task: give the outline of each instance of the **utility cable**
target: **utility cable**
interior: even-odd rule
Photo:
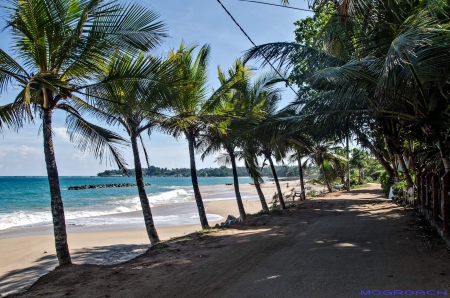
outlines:
[[[320,13],[336,16],[341,17],[357,19],[355,16],[339,14],[339,13],[328,12],[322,11],[322,12],[309,9],[305,9],[289,6],[282,5],[252,0],[238,0],[241,2],[246,2],[260,4],[278,7],[303,11],[307,12]],[[389,22],[386,21],[383,23],[391,25],[400,26],[413,27],[401,24]]]
[[[313,10],[309,9],[305,9],[289,6],[277,4],[270,3],[258,1],[248,0],[240,0],[238,1],[245,2],[250,2],[254,3],[267,5],[274,6],[291,9],[303,11],[310,12],[316,12]]]
[[[271,62],[261,51],[262,50],[258,50],[264,59],[273,69],[287,85],[299,98],[299,94],[294,90],[292,86],[289,82],[278,70]],[[218,2],[229,16],[251,43],[256,49],[257,46],[245,31],[231,14],[222,3],[220,0],[217,0]]]

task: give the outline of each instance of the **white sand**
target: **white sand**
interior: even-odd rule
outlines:
[[[44,228],[23,229],[10,233],[3,233],[0,242],[0,295],[21,290],[29,286],[44,274],[54,269],[58,265],[55,253],[52,230],[49,226]],[[104,231],[95,231],[81,232],[75,228],[68,227],[68,234],[69,247],[74,263],[108,264],[114,262],[130,259],[146,251],[149,246],[149,241],[144,228],[112,230],[106,226]],[[224,221],[228,215],[239,216],[236,200],[224,200],[222,201],[210,201],[205,203],[208,213],[221,215],[224,219],[214,222],[210,222],[210,226],[214,226],[217,222]],[[201,230],[201,225],[191,225],[157,228],[160,239],[164,240]],[[244,206],[247,213],[254,213],[261,210],[261,204],[259,200],[244,200]],[[269,205],[272,196],[275,192],[275,187],[272,182],[262,187]],[[202,192],[210,192],[215,197],[219,195],[213,190],[226,187],[233,190],[233,186],[202,187]],[[252,185],[240,185],[242,194],[256,194],[256,191]],[[283,183],[283,190],[289,191]]]

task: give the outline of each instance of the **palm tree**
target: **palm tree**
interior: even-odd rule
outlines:
[[[280,90],[274,86],[280,81],[279,76],[274,73],[268,73],[256,79],[252,83],[251,78],[252,74],[251,69],[247,67],[239,60],[237,60],[226,76],[219,68],[219,79],[222,84],[226,84],[233,76],[237,80],[231,91],[227,93],[223,104],[219,107],[217,112],[227,115],[228,119],[217,123],[208,127],[205,132],[202,138],[201,146],[203,150],[202,159],[209,154],[223,150],[227,153],[219,159],[228,162],[232,165],[235,193],[241,218],[244,220],[246,215],[240,194],[239,187],[236,163],[236,155],[240,155],[244,159],[246,168],[253,180],[262,204],[263,211],[268,211],[264,196],[260,187],[261,179],[257,166],[256,153],[256,145],[250,143],[253,138],[251,129],[273,109],[280,98]],[[237,147],[241,147],[244,151],[236,151]]]
[[[298,167],[300,184],[301,188],[301,196],[304,201],[306,197],[303,174],[303,168],[304,164],[302,164],[302,159],[306,156],[310,154],[312,150],[311,147],[311,141],[306,135],[296,131],[295,130],[292,134],[287,136],[288,142],[289,140],[290,146],[294,152],[291,156],[291,160],[297,161]]]
[[[263,183],[263,180],[261,176],[261,171],[259,167],[258,160],[258,147],[256,141],[250,137],[246,139],[245,143],[243,144],[242,157],[244,161],[245,166],[250,177],[253,179],[255,187],[259,196],[263,212],[269,212],[269,208],[268,208],[266,200],[261,188],[261,183]]]
[[[236,162],[236,148],[238,145],[239,126],[236,126],[236,119],[239,121],[241,117],[245,117],[241,111],[242,106],[245,99],[245,95],[243,91],[246,87],[251,76],[251,70],[244,65],[240,60],[236,60],[233,66],[226,75],[219,67],[218,72],[219,80],[221,84],[226,84],[231,78],[235,78],[236,82],[231,90],[224,94],[224,100],[215,109],[214,113],[226,116],[226,118],[218,121],[207,126],[203,134],[200,135],[198,144],[202,151],[201,159],[203,160],[208,155],[225,150],[226,154],[219,157],[215,160],[226,165],[231,164],[233,176],[233,182],[240,217],[243,222],[246,218],[246,214],[240,193]]]
[[[258,156],[264,157],[263,168],[267,160],[269,163],[277,190],[278,198],[280,202],[281,211],[286,209],[282,192],[278,177],[272,157],[273,157],[278,161],[282,161],[286,154],[288,149],[281,133],[284,129],[274,124],[273,119],[277,119],[277,115],[275,114],[276,108],[276,102],[279,100],[274,100],[271,108],[267,110],[265,117],[259,122],[253,133],[254,138],[257,140],[259,149],[258,152]]]
[[[162,120],[160,111],[164,109],[164,96],[169,95],[168,88],[173,83],[173,73],[176,69],[172,60],[165,60],[152,56],[146,56],[142,53],[135,58],[128,54],[120,55],[115,55],[106,69],[104,76],[109,77],[116,76],[118,71],[122,73],[133,73],[135,80],[124,84],[115,84],[104,85],[91,91],[96,97],[92,105],[84,104],[78,107],[79,111],[91,113],[95,117],[110,125],[123,127],[130,139],[133,151],[136,181],[147,233],[151,244],[156,244],[159,240],[145,188],[141,163],[139,154],[138,139],[141,141],[148,165],[147,153],[143,143],[141,134],[146,131],[150,134],[151,130]],[[101,99],[108,99],[107,101]]]
[[[357,148],[352,149],[352,156],[350,160],[350,164],[358,169],[358,183],[361,185],[364,179],[364,168],[366,165],[368,157],[368,153],[364,151]]]
[[[165,35],[165,26],[157,20],[158,14],[139,5],[121,4],[114,1],[100,1],[30,0],[28,1],[10,1],[8,8],[7,27],[12,29],[13,52],[18,56],[17,60],[7,54],[4,50],[0,50],[0,85],[4,91],[12,84],[20,89],[14,103],[0,107],[1,126],[20,127],[22,115],[31,119],[33,111],[38,112],[42,120],[44,152],[49,182],[56,251],[60,265],[70,264],[71,260],[68,247],[64,213],[52,137],[52,117],[55,110],[63,110],[68,114],[66,123],[71,140],[83,151],[88,151],[101,159],[106,157],[116,162],[120,168],[125,169],[124,162],[114,143],[124,143],[123,139],[118,135],[86,121],[74,107],[83,101],[78,95],[89,97],[90,90],[101,85],[132,79],[132,74],[128,73],[99,80],[99,75],[103,74],[104,65],[116,52],[127,51],[132,54],[140,50],[146,51],[157,46]]]
[[[413,183],[403,158],[411,159],[407,145],[412,141],[417,141],[435,149],[441,154],[442,165],[446,171],[450,171],[448,132],[449,115],[446,109],[450,92],[448,81],[448,70],[450,57],[446,46],[450,38],[447,28],[449,27],[449,5],[433,1],[373,1],[369,6],[364,0],[341,1],[335,8],[340,15],[348,16],[345,21],[336,16],[330,17],[330,22],[318,31],[322,33],[314,48],[291,43],[278,43],[263,45],[249,51],[248,57],[264,57],[272,60],[276,60],[285,65],[300,65],[307,62],[309,73],[306,80],[317,91],[318,96],[312,100],[303,115],[309,114],[317,125],[331,128],[348,116],[352,124],[359,123],[356,135],[370,132],[377,139],[385,139],[382,143],[375,142],[376,148],[370,149],[381,157],[383,152],[387,152],[390,165],[382,164],[396,178],[397,161],[402,168],[407,184],[412,187]],[[333,1],[314,1],[313,6],[317,8]],[[300,85],[305,83],[305,75],[296,83]],[[301,78],[293,71],[293,79]]]
[[[209,95],[207,90],[208,78],[207,74],[208,68],[208,63],[211,49],[209,45],[204,45],[198,52],[196,57],[194,57],[194,50],[198,47],[195,45],[186,47],[183,41],[178,50],[172,50],[169,56],[177,62],[178,68],[176,75],[178,79],[178,83],[172,85],[171,96],[168,102],[172,115],[162,123],[161,129],[166,132],[177,138],[184,135],[188,142],[192,185],[202,227],[204,229],[209,227],[203,202],[198,184],[195,159],[195,146],[198,138],[201,131],[205,129],[206,125],[218,119],[224,119],[215,115],[214,110],[234,83],[235,78],[232,78],[211,94]]]
[[[331,167],[335,165],[341,161],[345,161],[347,159],[334,152],[340,148],[332,146],[334,142],[316,142],[312,147],[312,151],[310,155],[318,167],[321,169],[324,180],[324,182],[327,187],[329,192],[333,192],[329,175],[327,172],[327,165]]]
[[[230,129],[237,136],[238,144],[242,149],[241,156],[244,160],[246,168],[250,176],[253,180],[262,205],[263,211],[267,212],[268,208],[263,194],[260,185],[262,181],[258,164],[258,156],[262,155],[269,160],[276,185],[280,202],[281,210],[285,209],[284,200],[272,159],[273,148],[281,148],[278,146],[271,147],[272,142],[279,131],[268,125],[263,123],[274,115],[277,108],[277,104],[281,99],[281,90],[275,86],[282,81],[279,75],[273,72],[268,72],[258,77],[252,82],[248,80],[238,88],[238,96],[234,96],[234,114],[238,117],[231,121]]]

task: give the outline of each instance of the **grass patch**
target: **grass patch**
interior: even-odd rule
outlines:
[[[216,229],[213,227],[209,227],[205,229],[203,229],[199,231],[194,232],[194,233],[196,236],[200,236],[214,232]]]
[[[358,189],[365,188],[371,186],[367,183],[363,183],[365,184],[358,185],[354,185],[350,188],[353,189]]]

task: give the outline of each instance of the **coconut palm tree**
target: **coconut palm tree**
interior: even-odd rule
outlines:
[[[116,52],[127,52],[133,54],[140,50],[146,51],[157,46],[166,35],[164,23],[157,21],[158,15],[153,11],[139,5],[97,0],[86,1],[48,0],[30,0],[28,1],[9,1],[7,8],[7,28],[11,28],[13,46],[12,51],[18,58],[13,58],[4,49],[0,50],[0,84],[2,91],[13,85],[19,90],[14,102],[0,108],[1,126],[20,128],[22,116],[29,119],[33,116],[32,111],[39,114],[42,121],[44,152],[49,182],[56,251],[60,265],[70,264],[71,260],[68,247],[64,212],[52,136],[52,117],[55,110],[64,110],[67,114],[66,124],[71,139],[81,150],[89,152],[100,158],[109,158],[118,164],[119,168],[125,169],[125,164],[114,143],[122,143],[126,141],[118,135],[86,121],[76,109],[75,105],[83,101],[80,97],[84,96],[87,101],[91,95],[89,90],[102,85],[133,79],[133,74],[126,72],[107,77],[102,76],[104,67]]]
[[[242,152],[241,157],[244,161],[245,166],[250,177],[252,178],[260,200],[263,213],[264,212],[269,212],[269,209],[263,193],[261,187],[263,180],[261,176],[261,171],[259,166],[258,157],[258,149],[257,142],[249,136],[245,141],[245,142],[242,146]]]
[[[253,180],[264,212],[269,212],[261,186],[262,181],[260,168],[258,164],[258,155],[261,155],[261,135],[257,128],[259,124],[272,115],[276,109],[277,105],[281,98],[281,90],[275,86],[281,81],[280,75],[270,72],[258,77],[248,84],[245,89],[241,90],[244,99],[241,103],[240,109],[242,114],[242,119],[237,119],[234,123],[233,129],[240,133],[239,139],[239,146],[242,148],[241,155],[248,173]],[[283,208],[284,201],[280,192],[280,205]],[[242,127],[249,126],[250,130],[242,131]]]
[[[309,73],[306,80],[320,94],[311,103],[308,112],[318,125],[330,124],[336,125],[344,117],[348,117],[352,123],[361,123],[360,129],[356,134],[371,132],[378,139],[384,139],[373,152],[386,152],[389,156],[390,167],[384,166],[396,176],[397,162],[401,167],[408,186],[414,185],[403,160],[409,151],[406,145],[412,141],[417,141],[430,147],[434,147],[441,155],[442,163],[446,171],[450,171],[448,132],[449,115],[446,110],[449,96],[448,73],[450,53],[445,49],[450,37],[447,29],[449,25],[449,5],[434,1],[374,1],[369,5],[362,0],[335,2],[338,14],[348,16],[345,20],[336,16],[329,19],[335,25],[320,29],[322,40],[315,48],[292,43],[278,43],[263,45],[251,50],[247,57],[263,57],[278,61],[284,65],[299,65],[307,61]],[[313,1],[313,6],[317,7],[334,1]],[[297,83],[303,85],[305,76]]]
[[[252,128],[267,115],[280,99],[280,90],[274,86],[280,81],[279,76],[274,73],[268,73],[261,76],[252,82],[251,79],[252,74],[251,69],[247,67],[238,59],[226,75],[219,68],[219,80],[223,85],[233,77],[238,79],[232,90],[226,94],[225,100],[222,105],[218,108],[218,112],[228,116],[228,119],[209,126],[201,138],[201,142],[203,151],[202,158],[210,154],[225,150],[226,156],[222,155],[220,160],[229,162],[232,166],[235,192],[241,217],[244,221],[246,215],[240,195],[236,163],[236,154],[244,159],[246,167],[254,181],[262,203],[263,210],[268,210],[260,186],[261,177],[255,167],[256,156],[250,152],[254,145],[247,142],[252,138]],[[247,152],[236,150],[240,147],[242,149],[246,148]]]
[[[286,136],[289,145],[294,152],[289,159],[297,162],[298,166],[299,176],[301,191],[301,197],[304,201],[306,199],[306,195],[305,191],[303,173],[303,168],[307,161],[303,162],[302,161],[303,158],[311,154],[312,148],[311,150],[312,141],[308,138],[306,134],[298,131],[293,131],[292,133]]]
[[[141,54],[134,58],[126,53],[115,55],[106,68],[104,76],[117,76],[116,71],[134,73],[135,80],[119,84],[115,82],[111,84],[105,84],[97,88],[91,88],[91,95],[94,99],[91,105],[83,103],[76,108],[81,112],[86,112],[104,123],[115,126],[121,126],[129,136],[132,146],[136,181],[147,233],[151,244],[156,244],[159,240],[145,188],[138,144],[138,138],[141,142],[148,165],[148,156],[142,140],[141,134],[146,131],[150,134],[153,128],[162,121],[164,106],[164,97],[169,95],[169,86],[174,83],[173,78],[173,72],[177,70],[172,60]]]
[[[260,120],[252,132],[253,139],[257,141],[258,147],[258,156],[264,157],[263,168],[268,160],[276,187],[281,210],[286,210],[283,195],[273,159],[274,157],[277,162],[281,162],[286,155],[288,148],[286,147],[286,143],[283,138],[284,137],[282,133],[286,128],[277,124],[284,122],[278,120],[280,115],[276,111],[277,103],[280,98],[279,95],[275,95],[278,99],[273,101],[269,108],[267,109],[263,119]]]
[[[194,52],[197,47],[196,45],[186,46],[183,41],[178,49],[171,51],[170,57],[175,60],[178,66],[178,70],[175,74],[178,79],[178,83],[172,85],[170,99],[168,99],[168,104],[172,115],[161,124],[161,128],[164,132],[168,133],[177,138],[183,136],[187,139],[190,159],[191,179],[202,228],[204,229],[209,227],[203,202],[198,184],[198,180],[196,171],[195,152],[196,143],[200,133],[208,124],[224,118],[218,116],[214,111],[216,106],[224,99],[225,95],[230,89],[236,81],[235,77],[222,84],[220,88],[209,94],[208,89],[208,65],[211,49],[209,45],[202,46],[194,58]]]
[[[239,212],[241,220],[244,221],[246,217],[246,214],[240,193],[236,162],[236,150],[239,140],[239,126],[236,125],[240,118],[245,116],[242,112],[242,106],[246,100],[244,91],[252,74],[251,69],[246,67],[240,60],[236,60],[232,68],[231,67],[227,75],[218,67],[218,76],[221,84],[226,84],[232,78],[236,78],[236,82],[233,87],[228,92],[224,94],[224,101],[216,108],[215,113],[226,116],[226,118],[218,121],[207,126],[203,133],[200,134],[198,144],[202,153],[201,157],[202,161],[207,156],[214,153],[220,152],[223,150],[227,153],[218,157],[215,161],[226,165],[230,164],[232,168],[234,187]]]
[[[333,146],[333,142],[316,142],[312,147],[312,151],[310,155],[311,158],[321,170],[324,180],[325,185],[326,185],[329,192],[333,192],[329,175],[327,172],[327,166],[332,168],[337,166],[335,165],[342,161],[346,161],[346,159],[335,152],[341,148]]]

